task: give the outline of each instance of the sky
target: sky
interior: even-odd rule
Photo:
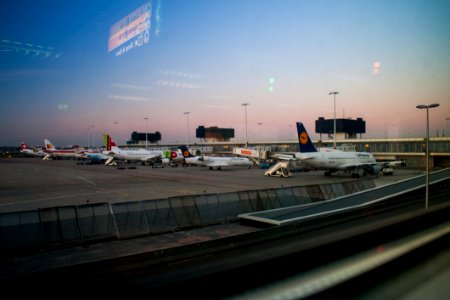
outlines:
[[[423,137],[426,133],[426,110],[417,110],[416,105],[438,103],[439,107],[430,109],[430,136],[442,135],[449,136],[450,100],[450,0],[376,0],[372,1],[330,0],[153,0],[39,1],[17,0],[0,2],[0,146],[14,146],[24,142],[30,145],[42,145],[45,137],[58,146],[102,144],[102,134],[109,133],[119,144],[130,140],[132,132],[161,132],[161,143],[186,143],[188,135],[191,143],[196,141],[195,130],[197,126],[235,128],[235,141],[244,141],[246,125],[249,140],[296,140],[295,122],[302,121],[313,138],[319,138],[315,132],[315,122],[319,117],[334,118],[334,98],[330,91],[336,91],[336,118],[363,118],[366,122],[365,138]],[[146,18],[138,35],[109,46],[110,37],[117,38],[118,28],[132,29],[125,21],[127,16],[133,21],[137,15]],[[147,14],[138,14],[147,8]]]

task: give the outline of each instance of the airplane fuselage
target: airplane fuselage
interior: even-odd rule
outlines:
[[[344,169],[352,165],[356,166],[359,164],[363,165],[374,164],[376,163],[376,161],[372,154],[367,153],[363,152],[349,152],[334,151],[330,152],[322,152],[300,153],[296,153],[295,156],[296,158],[302,160],[306,164],[314,168],[336,170]]]
[[[162,151],[158,151],[136,150],[115,150],[113,155],[117,158],[130,161],[143,161],[150,160],[156,158],[158,158],[162,156]]]
[[[249,159],[245,158],[237,157],[227,157],[201,156],[198,156],[194,157],[189,157],[184,159],[186,159],[186,163],[191,164],[199,165],[201,166],[216,167],[218,168],[224,166],[245,166],[249,167],[253,164],[252,163]]]

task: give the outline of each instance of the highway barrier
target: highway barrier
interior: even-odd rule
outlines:
[[[171,232],[184,229],[237,221],[240,214],[304,204],[327,200],[375,187],[373,179],[365,179],[339,183],[254,190],[215,194],[205,194],[180,196],[163,199],[116,203],[101,203],[54,207],[29,211],[0,213],[0,254],[35,251],[53,247],[66,246],[91,242],[108,239],[119,239]]]

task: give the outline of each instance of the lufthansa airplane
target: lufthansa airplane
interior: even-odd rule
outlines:
[[[300,152],[295,153],[291,156],[287,155],[277,155],[278,159],[299,160],[313,168],[325,170],[324,176],[331,176],[333,172],[343,171],[351,174],[353,178],[358,178],[364,174],[378,175],[384,167],[399,165],[404,165],[405,161],[377,162],[371,153],[363,152],[352,152],[335,150],[335,149],[327,151],[317,151],[310,138],[302,122],[297,122],[297,129],[299,142]]]
[[[211,156],[195,156],[191,154],[186,146],[179,146],[181,151],[187,164],[193,164],[201,166],[207,166],[211,170],[215,168],[220,171],[222,167],[229,166],[244,166],[250,169],[253,164],[248,158],[238,157],[233,157],[227,156],[229,157]]]

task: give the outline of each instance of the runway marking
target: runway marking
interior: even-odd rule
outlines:
[[[97,184],[83,177],[79,176],[77,177],[84,181],[90,184],[95,185]]]

